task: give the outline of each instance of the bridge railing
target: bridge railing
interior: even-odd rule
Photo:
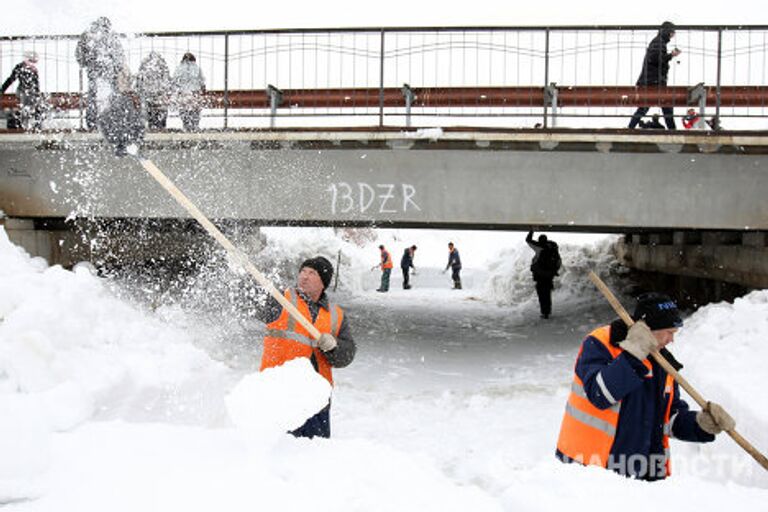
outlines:
[[[668,48],[679,47],[683,53],[671,63],[668,88],[634,88],[648,43],[657,34],[658,26],[601,26],[593,27],[507,27],[330,29],[130,34],[121,37],[131,71],[135,73],[142,59],[153,49],[163,55],[172,72],[185,52],[193,52],[205,75],[209,92],[202,126],[208,128],[355,126],[405,127],[410,126],[547,127],[624,127],[637,105],[678,107],[676,114],[681,117],[689,106],[709,117],[718,117],[725,129],[768,129],[768,26],[679,26]],[[27,50],[36,50],[42,87],[57,108],[45,125],[50,128],[81,128],[84,122],[82,97],[87,86],[74,56],[78,35],[0,38],[0,79],[8,76]],[[16,102],[8,93],[0,100],[6,109]],[[182,126],[172,112],[169,128]]]

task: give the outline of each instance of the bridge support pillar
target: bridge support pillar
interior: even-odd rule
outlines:
[[[667,283],[679,292],[683,290],[696,302],[701,303],[731,296],[730,290],[740,289],[744,291],[751,289],[768,288],[768,232],[762,231],[741,232],[737,231],[677,231],[656,233],[635,233],[626,235],[619,243],[617,249],[619,260],[628,268],[643,272],[667,275]]]

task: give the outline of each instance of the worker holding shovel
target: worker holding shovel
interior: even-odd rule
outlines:
[[[557,445],[556,455],[562,461],[601,466],[623,475],[651,481],[665,479],[670,473],[670,436],[686,441],[703,443],[713,441],[717,433],[734,430],[735,422],[718,404],[709,402],[705,411],[690,411],[687,403],[680,396],[677,383],[650,354],[657,351],[678,371],[681,366],[664,347],[671,342],[682,321],[676,305],[668,296],[657,293],[648,293],[640,296],[632,318],[635,322],[629,329],[622,319],[595,329],[584,340],[576,362],[572,385]]]
[[[332,368],[344,367],[350,364],[356,352],[356,346],[352,337],[348,317],[339,306],[331,303],[325,291],[333,277],[333,266],[325,257],[319,256],[304,261],[301,265],[296,287],[285,290],[284,295],[306,319],[310,319],[321,335],[315,340],[289,313],[274,297],[268,296],[265,305],[257,310],[257,317],[267,325],[263,346],[261,370],[281,365],[290,360],[302,357],[310,359],[314,369],[333,385]],[[330,437],[330,403],[299,428],[291,433],[297,437]]]

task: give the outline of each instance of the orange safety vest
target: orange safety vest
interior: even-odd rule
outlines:
[[[302,325],[297,322],[284,307],[278,319],[268,324],[263,343],[263,352],[260,370],[281,365],[287,361],[301,357],[312,358],[313,354],[317,364],[317,371],[333,385],[332,369],[323,352],[316,346],[316,342]],[[320,306],[314,325],[321,333],[327,333],[338,336],[343,317],[343,310],[337,305],[329,304],[328,310]],[[298,309],[303,316],[311,321],[311,316],[308,305],[295,290],[288,289],[284,293],[285,297]]]
[[[382,260],[382,264],[381,265],[382,269],[392,269],[393,267],[393,262],[391,258],[390,254],[388,251],[384,250],[381,255]]]
[[[607,468],[610,461],[610,453],[614,443],[621,407],[621,400],[607,409],[599,409],[590,402],[583,387],[583,383],[575,372],[563,419],[557,445],[559,451],[574,460],[585,465],[595,465]],[[668,396],[665,413],[662,442],[665,452],[665,464],[667,477],[670,473],[670,464],[669,437],[671,433],[670,414],[674,396],[674,379],[668,374],[665,381],[665,392]],[[590,335],[604,345],[614,360],[624,351],[610,343],[610,326],[606,325],[592,331]],[[651,362],[646,359],[642,362],[648,369],[652,369]]]

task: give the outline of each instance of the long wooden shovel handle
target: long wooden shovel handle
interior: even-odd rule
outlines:
[[[240,265],[287,310],[289,314],[307,330],[313,338],[318,339],[321,334],[315,326],[306,318],[298,310],[282,293],[275,288],[271,281],[267,278],[255,267],[244,253],[233,245],[219,229],[199,210],[150,159],[139,158],[140,163],[149,174],[185,209],[200,223],[203,227],[230,255]]]
[[[709,403],[658,351],[654,351],[650,354],[668,374],[672,376],[685,391],[700,405],[703,410],[708,410]],[[588,275],[590,279],[601,292],[627,326],[631,327],[635,322],[612,292],[607,286],[593,271],[589,271]],[[764,469],[768,470],[768,458],[760,452],[750,443],[734,429],[726,431],[731,438],[757,461]]]

